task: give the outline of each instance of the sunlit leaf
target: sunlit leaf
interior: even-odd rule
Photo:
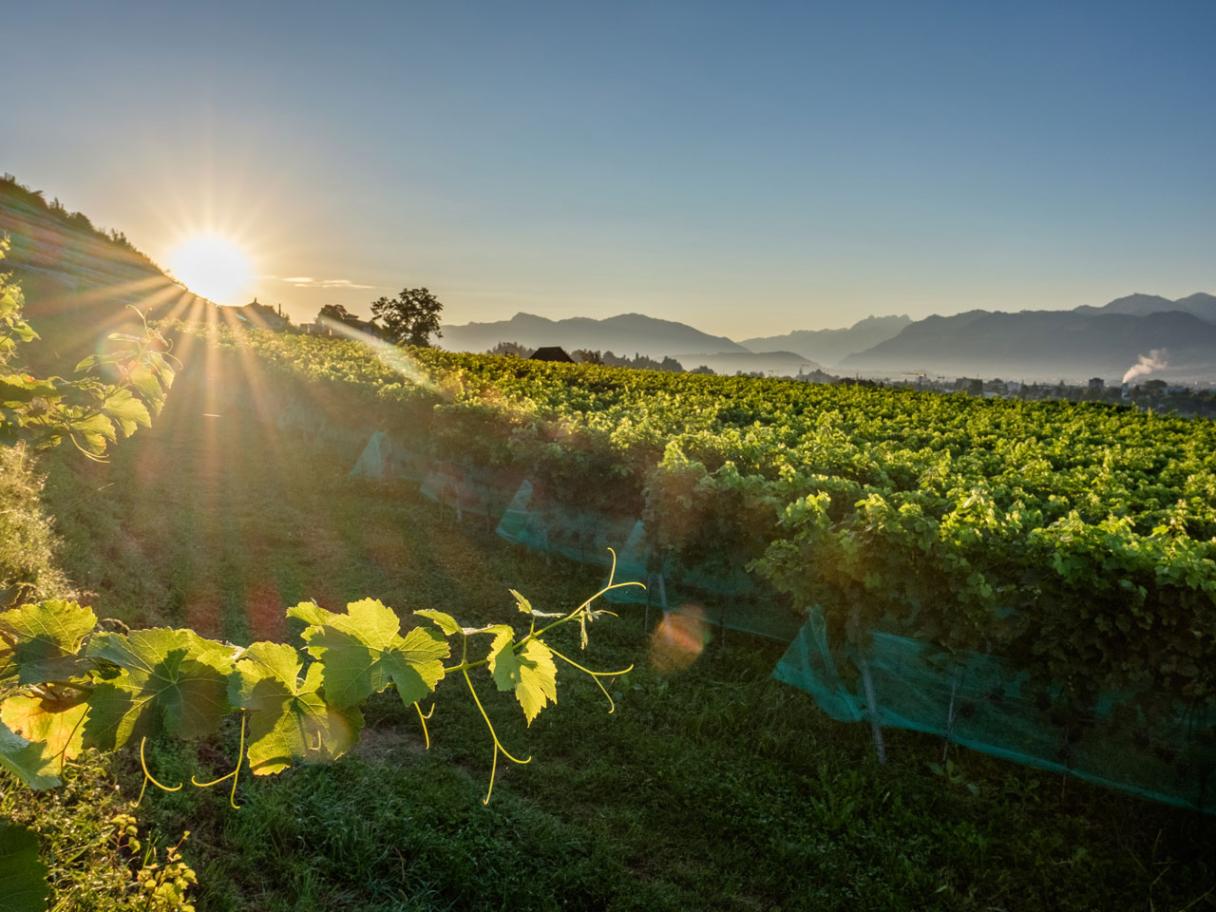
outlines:
[[[499,691],[514,691],[517,700],[520,704],[529,725],[546,705],[557,702],[556,687],[556,668],[550,649],[538,639],[529,639],[520,648],[513,645],[510,632],[497,635],[491,644],[488,666]]]
[[[448,643],[439,632],[429,627],[417,627],[400,637],[400,620],[394,612],[377,600],[366,599],[348,605],[345,615],[331,613],[322,624],[308,627],[303,634],[310,653],[322,663],[324,696],[328,702],[340,708],[352,706],[393,684],[405,704],[413,704],[430,693],[444,676],[442,660],[450,655]]]
[[[74,759],[82,751],[83,723],[89,707],[85,694],[73,692],[70,696],[59,698],[19,694],[7,698],[0,706],[0,721],[12,731],[29,741],[44,743],[46,756],[64,761]]]
[[[85,726],[85,745],[105,748],[119,745],[134,733],[162,730],[175,737],[198,738],[214,732],[230,708],[227,698],[227,678],[233,669],[233,647],[203,638],[189,630],[150,628],[126,635],[106,632],[93,636],[86,651],[93,659],[119,667],[124,673],[96,687],[90,702],[94,705]]]
[[[451,614],[437,610],[429,609],[414,610],[415,615],[428,619],[438,626],[446,636],[454,636],[462,631],[461,626]]]
[[[340,710],[328,705],[319,693],[322,683],[322,666],[313,662],[301,678],[303,668],[298,651],[286,644],[263,642],[251,645],[236,663],[236,673],[230,682],[230,699],[233,704],[249,711],[249,738],[247,756],[254,775],[266,775],[280,772],[297,760],[331,760],[343,755],[355,742],[362,724],[361,712],[352,708]]]
[[[91,609],[65,600],[49,600],[39,603],[31,603],[0,613],[0,635],[13,642],[0,656],[0,678],[16,675],[21,684],[35,684],[70,678],[81,671],[81,662],[77,655],[83,640],[96,626],[96,617]]]
[[[57,787],[62,783],[58,775],[58,765],[47,749],[47,745],[29,741],[9,729],[4,723],[0,721],[0,769],[6,769],[28,787],[35,790],[42,790]]]

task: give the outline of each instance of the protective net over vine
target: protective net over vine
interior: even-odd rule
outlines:
[[[874,714],[881,726],[924,732],[984,753],[1176,805],[1216,814],[1216,740],[1212,733],[1216,707],[1167,701],[1144,701],[1128,695],[1103,694],[1091,715],[1061,719],[1050,687],[1036,687],[1029,677],[992,656],[975,653],[948,654],[923,641],[876,630],[863,648],[831,643],[821,611],[815,610],[775,668],[774,678],[810,693],[824,712],[838,721],[858,722],[872,718],[860,671],[862,662],[869,671],[874,695]]]

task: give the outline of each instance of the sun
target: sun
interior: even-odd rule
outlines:
[[[169,267],[173,274],[194,293],[220,304],[239,304],[252,290],[254,273],[251,261],[241,246],[229,238],[215,233],[200,233],[188,237],[178,244],[169,255]]]

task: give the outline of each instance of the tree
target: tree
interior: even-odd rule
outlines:
[[[505,356],[511,356],[523,358],[529,358],[533,350],[524,346],[518,342],[508,341],[501,341],[492,348],[487,350],[487,354]]]
[[[374,319],[382,324],[387,338],[396,343],[423,346],[430,346],[430,335],[442,336],[440,329],[440,316],[443,306],[426,287],[412,289],[404,289],[394,298],[381,297],[372,303],[371,307]]]

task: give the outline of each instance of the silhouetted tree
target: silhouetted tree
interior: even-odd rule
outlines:
[[[404,289],[394,298],[381,297],[372,303],[371,307],[374,319],[380,322],[388,339],[397,343],[424,346],[430,346],[430,335],[442,336],[440,329],[440,316],[443,306],[426,287],[412,289]]]
[[[531,356],[532,350],[517,342],[509,341],[501,341],[492,348],[486,354],[527,358]]]

